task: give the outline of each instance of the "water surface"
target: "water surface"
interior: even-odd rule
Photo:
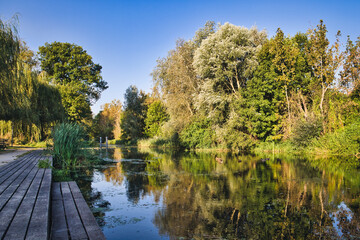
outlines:
[[[170,153],[116,148],[100,154],[110,161],[108,164],[79,172],[74,176],[105,234],[108,239],[320,239],[360,239],[360,180],[359,161],[345,158],[340,161],[333,159],[322,160],[301,158],[296,156],[237,156],[225,153]],[[221,158],[224,163],[219,163],[215,158]]]

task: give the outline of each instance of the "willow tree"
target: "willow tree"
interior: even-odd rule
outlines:
[[[193,64],[200,82],[202,81],[200,93],[198,96],[198,108],[204,108],[209,116],[215,116],[217,111],[226,111],[227,105],[231,99],[240,97],[241,93],[241,89],[245,89],[248,81],[251,77],[258,64],[257,59],[257,54],[266,38],[266,33],[263,31],[259,31],[255,28],[249,29],[226,23],[219,28],[217,32],[211,35],[203,41],[200,47],[196,50]]]
[[[16,107],[13,101],[17,98],[14,95],[14,91],[16,84],[16,70],[18,62],[18,58],[20,51],[20,47],[19,38],[14,23],[5,23],[0,18],[0,119],[6,120],[10,120],[13,116],[12,115],[12,110]]]
[[[212,128],[216,133],[216,141],[221,145],[225,143],[228,148],[244,149],[252,144],[252,138],[249,134],[249,128],[247,118],[246,100],[244,98],[248,82],[253,76],[254,71],[258,65],[257,54],[261,48],[266,39],[266,33],[255,28],[249,29],[225,23],[213,34],[203,41],[195,53],[193,64],[198,78],[201,83],[200,93],[197,96],[197,108],[201,114],[211,121]]]
[[[239,27],[226,22],[225,24],[221,26],[217,32],[213,34],[203,41],[200,47],[196,50],[194,60],[194,66],[198,75],[206,81],[210,82],[215,91],[217,90],[228,93],[237,93],[241,88],[245,87],[247,82],[251,76],[257,65],[256,55],[266,38],[266,33],[263,31],[259,31],[255,28],[248,29],[244,27]]]

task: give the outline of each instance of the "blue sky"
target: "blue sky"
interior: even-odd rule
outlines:
[[[0,17],[4,20],[8,19],[16,13],[19,13],[19,35],[29,46],[33,51],[37,51],[39,46],[55,41],[74,43],[83,47],[93,58],[94,62],[103,66],[102,75],[104,79],[109,84],[109,88],[103,93],[101,98],[92,108],[95,114],[100,110],[100,106],[114,99],[122,100],[126,88],[133,84],[149,93],[152,86],[152,80],[150,74],[155,65],[158,58],[165,57],[168,51],[174,47],[177,38],[190,39],[198,29],[204,25],[206,21],[211,20],[222,23],[229,22],[233,24],[248,27],[255,25],[260,29],[265,29],[270,37],[274,35],[275,31],[279,27],[287,34],[293,35],[298,32],[305,32],[310,27],[315,27],[322,18],[329,31],[329,39],[333,40],[337,30],[342,30],[344,43],[348,34],[354,39],[360,35],[360,1],[334,1],[330,0],[322,1],[214,1],[210,0],[200,1],[159,1],[125,1],[105,0],[101,1],[89,0],[45,0],[41,1],[33,0],[0,0]]]

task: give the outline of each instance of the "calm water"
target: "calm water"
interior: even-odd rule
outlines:
[[[275,156],[238,156],[222,153],[180,153],[176,154],[152,152],[140,152],[135,149],[125,149],[115,148],[101,154],[113,162],[106,165],[84,170],[74,176],[92,209],[99,223],[108,239],[320,239],[360,239],[360,175],[358,160],[343,159],[340,164],[334,160],[307,160],[292,156],[283,157]],[[225,163],[221,164],[214,159],[219,156]]]

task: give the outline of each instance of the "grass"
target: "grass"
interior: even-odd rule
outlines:
[[[51,160],[49,159],[42,159],[44,160],[39,160],[38,163],[38,168],[50,168],[52,167],[51,162]]]
[[[278,143],[270,142],[262,142],[258,144],[257,144],[253,150],[251,151],[256,154],[269,153],[289,153],[300,152],[289,142],[282,142]]]
[[[153,137],[155,138],[143,139],[139,140],[137,146],[140,148],[173,148],[175,147],[171,139],[160,137]]]

